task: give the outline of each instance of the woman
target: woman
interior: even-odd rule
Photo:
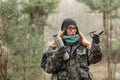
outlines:
[[[73,19],[69,18],[65,19],[64,20],[61,27],[61,32],[60,36],[62,39],[64,43],[65,47],[61,47],[61,48],[57,50],[55,45],[53,45],[49,46],[48,50],[44,53],[41,64],[41,67],[48,73],[52,74],[51,80],[92,80],[92,75],[90,71],[89,70],[88,66],[92,64],[94,64],[98,62],[102,59],[102,55],[100,47],[100,42],[99,35],[94,36],[91,44],[87,41],[79,31],[76,23]],[[63,56],[66,51],[69,55],[69,59],[65,60],[64,61]]]

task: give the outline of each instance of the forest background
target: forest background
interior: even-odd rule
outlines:
[[[0,0],[0,80],[48,80],[50,79],[50,75],[45,73],[41,68],[40,65],[41,60],[43,53],[43,51],[47,48],[49,43],[53,40],[52,36],[60,31],[61,24],[64,18],[72,18],[76,21],[79,28],[79,29],[90,42],[92,40],[91,39],[88,32],[95,31],[99,32],[104,29],[104,33],[101,37],[101,43],[103,54],[103,58],[101,62],[90,66],[92,72],[94,76],[93,79],[96,80],[120,80],[120,67],[119,69],[120,63],[120,58],[119,60],[120,54],[120,21],[120,0]]]

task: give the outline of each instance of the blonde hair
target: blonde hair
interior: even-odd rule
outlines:
[[[86,45],[88,49],[89,48],[91,47],[91,43],[86,39],[85,38],[82,34],[82,33],[79,32],[79,29],[77,33],[79,36],[79,42],[83,44],[85,47]],[[65,30],[61,32],[60,32],[59,36],[62,38],[65,34]]]

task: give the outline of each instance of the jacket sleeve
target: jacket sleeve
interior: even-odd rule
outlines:
[[[88,61],[89,65],[92,64],[94,64],[102,60],[102,54],[101,49],[99,44],[92,43],[92,45],[89,51],[88,52]]]
[[[41,66],[45,72],[50,73],[54,73],[58,70],[61,65],[62,58],[57,58],[55,55],[57,51],[52,48],[54,47],[49,47],[49,49],[48,50],[44,52],[41,62]]]

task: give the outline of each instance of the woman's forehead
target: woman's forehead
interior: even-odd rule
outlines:
[[[67,27],[76,27],[76,26],[72,24]]]

